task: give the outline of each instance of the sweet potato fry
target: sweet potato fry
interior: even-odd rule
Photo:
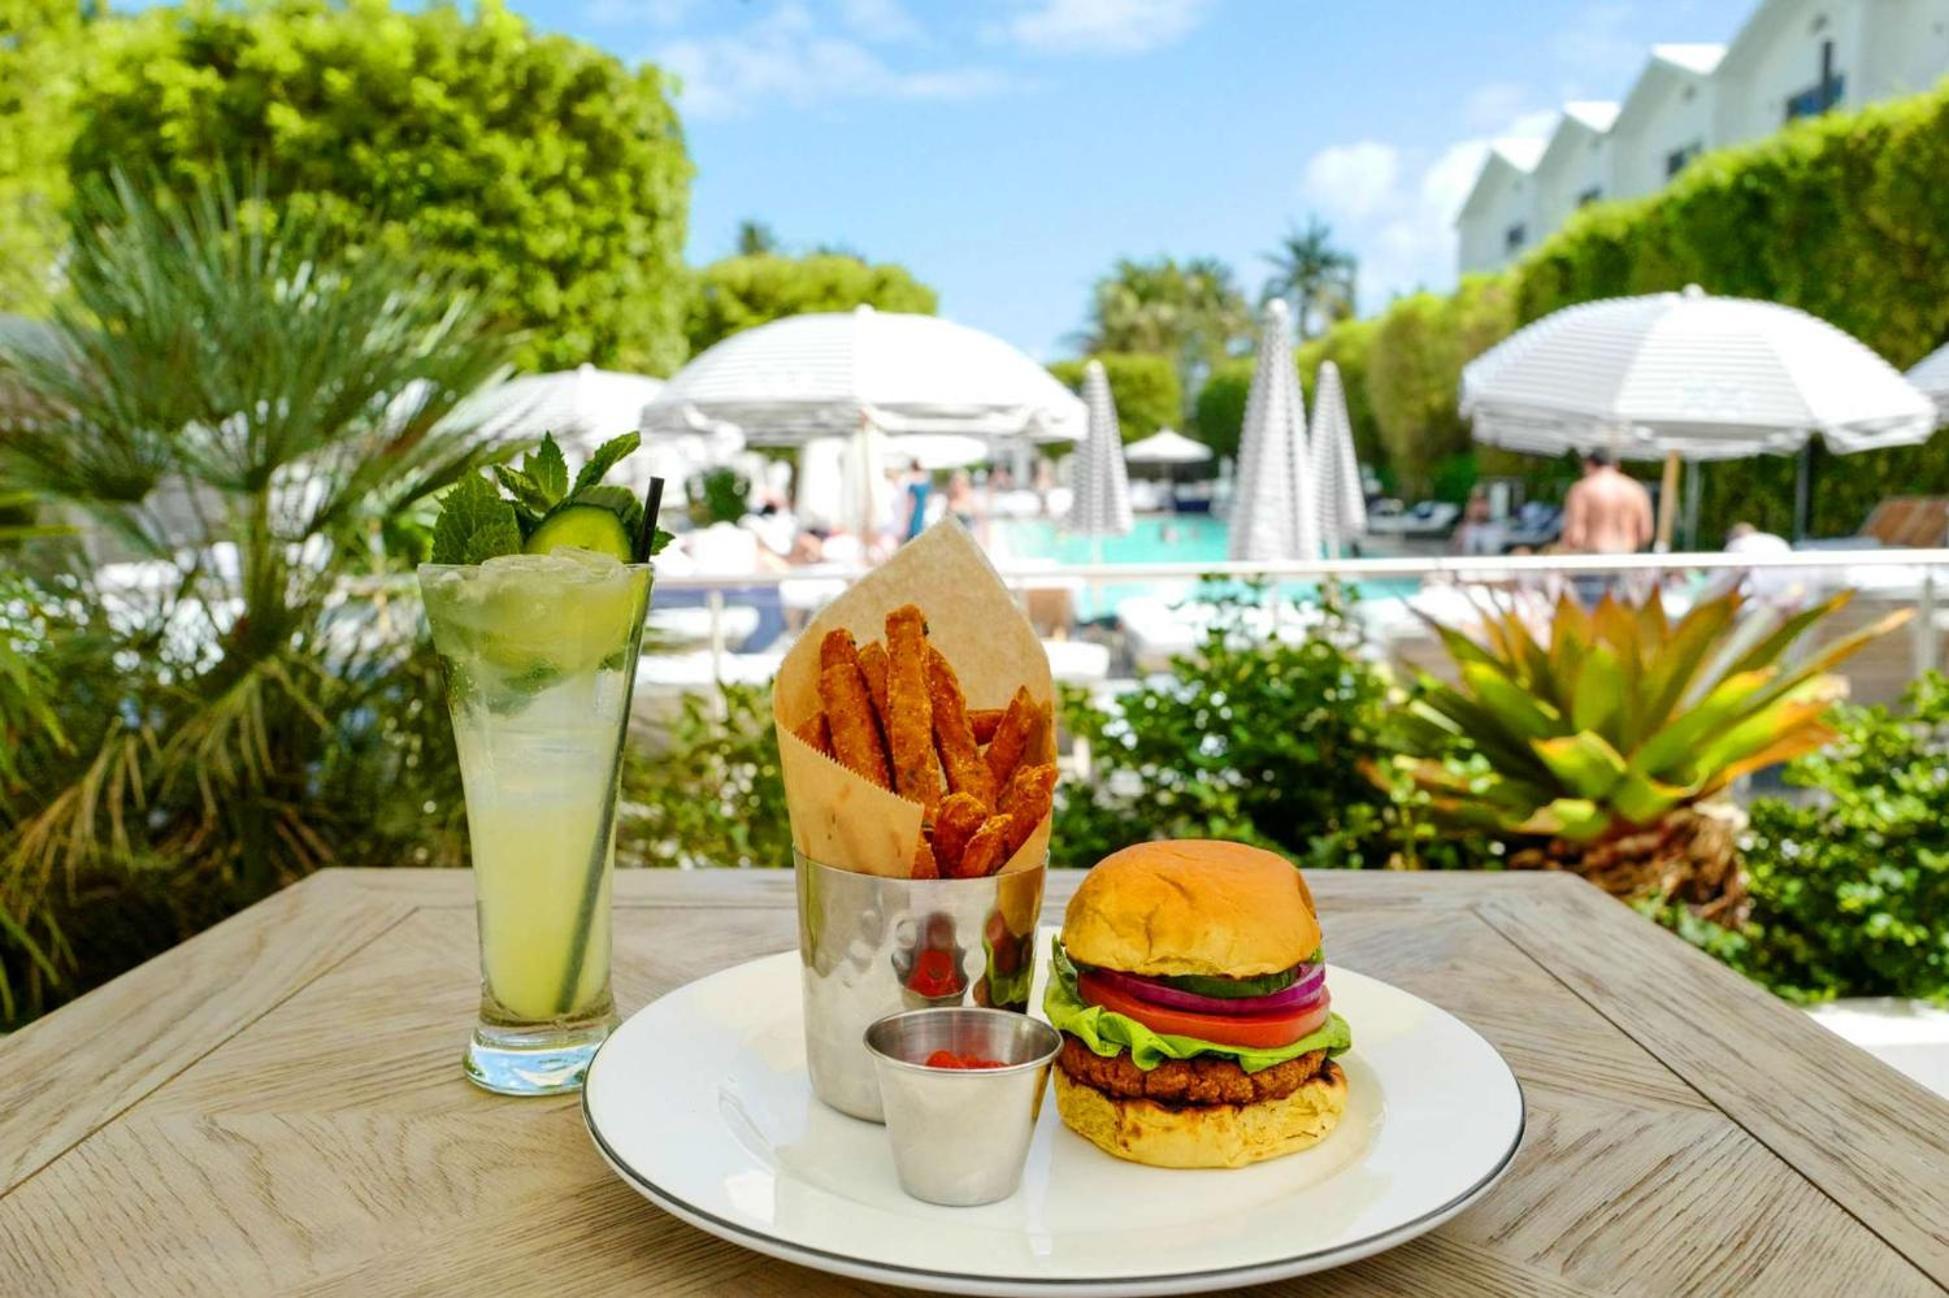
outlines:
[[[934,823],[933,837],[936,860],[945,876],[956,877],[967,844],[988,817],[989,808],[969,794],[955,793],[944,798],[938,807]]]
[[[967,716],[965,696],[952,666],[937,648],[929,646],[927,678],[933,717],[934,737],[948,789],[956,793],[968,793],[991,807],[997,794],[995,782],[974,738]]]
[[[888,663],[887,745],[892,765],[894,791],[904,798],[919,803],[930,820],[942,795],[941,778],[934,750],[932,709],[927,680],[927,648],[925,624],[920,610],[910,603],[894,610],[886,617],[886,640]]]
[[[892,788],[886,754],[851,634],[842,630],[829,633],[821,644],[820,698],[830,731],[834,756],[840,763],[883,788]]]
[[[873,641],[858,650],[858,659],[883,730],[885,729],[888,709],[888,660],[884,645],[878,641]]]
[[[917,842],[915,854],[911,870],[911,877],[915,879],[939,879],[941,875],[932,848],[924,837]]]
[[[1037,710],[1026,688],[1019,686],[1004,713],[986,754],[995,789],[1006,789],[1026,751],[1035,729]]]
[[[822,711],[808,718],[793,729],[793,733],[802,741],[829,758],[834,755],[831,730],[826,714]]]
[[[1053,791],[1057,781],[1057,768],[1052,763],[1020,767],[1004,791],[999,810],[1012,822],[1004,845],[1004,860],[1012,857],[1030,837],[1041,821],[1051,813],[1053,805]]]
[[[1004,715],[1004,709],[975,709],[969,711],[968,718],[975,741],[979,744],[988,744],[993,740]]]
[[[968,842],[954,877],[971,878],[986,876],[997,872],[1008,858],[1004,848],[1013,820],[1009,815],[996,815],[988,818]]]

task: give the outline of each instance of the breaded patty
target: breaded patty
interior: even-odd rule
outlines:
[[[1109,1057],[1100,1057],[1075,1037],[1066,1033],[1057,1063],[1070,1078],[1111,1095],[1126,1098],[1146,1098],[1167,1103],[1198,1105],[1245,1104],[1285,1098],[1312,1079],[1326,1063],[1326,1052],[1320,1049],[1249,1075],[1231,1059],[1199,1056],[1185,1061],[1167,1060],[1148,1072],[1137,1067],[1125,1051]]]

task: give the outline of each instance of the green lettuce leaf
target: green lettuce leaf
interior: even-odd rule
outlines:
[[[1201,1054],[1231,1057],[1245,1073],[1254,1073],[1321,1048],[1334,1057],[1350,1048],[1352,1041],[1349,1025],[1338,1015],[1330,1013],[1327,1022],[1318,1030],[1289,1045],[1273,1049],[1259,1049],[1206,1042],[1196,1038],[1158,1033],[1129,1017],[1084,1002],[1077,991],[1076,972],[1059,939],[1052,939],[1052,966],[1044,1001],[1044,1012],[1051,1025],[1078,1038],[1095,1053],[1106,1058],[1126,1049],[1139,1069],[1149,1070],[1169,1059],[1187,1059]]]

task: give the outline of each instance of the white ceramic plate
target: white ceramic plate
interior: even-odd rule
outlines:
[[[1385,983],[1330,965],[1334,1007],[1352,1026],[1355,1047],[1339,1060],[1349,1079],[1348,1107],[1340,1127],[1313,1149],[1240,1170],[1166,1170],[1132,1165],[1106,1155],[1062,1126],[1051,1101],[1045,1102],[1021,1191],[1007,1201],[979,1208],[942,1208],[907,1198],[899,1189],[884,1128],[831,1111],[813,1097],[805,1071],[797,952],[752,961],[684,986],[633,1015],[600,1049],[587,1075],[583,1112],[597,1147],[618,1174],[656,1204],[706,1231],[762,1253],[838,1274],[942,1292],[973,1294],[1141,1295],[1227,1289],[1325,1269],[1382,1251],[1436,1227],[1485,1192],[1507,1166],[1523,1134],[1524,1104],[1517,1080],[1492,1046],[1453,1016]]]

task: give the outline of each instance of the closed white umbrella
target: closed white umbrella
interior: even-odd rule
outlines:
[[[1682,292],[1606,300],[1565,308],[1521,330],[1463,369],[1460,412],[1472,421],[1477,441],[1543,455],[1603,447],[1624,458],[1667,459],[1667,485],[1675,488],[1677,460],[1731,459],[1801,450],[1815,434],[1839,454],[1926,441],[1937,419],[1929,399],[1877,354],[1843,331],[1796,308],[1758,300],[1711,297],[1693,285]],[[1668,539],[1674,491],[1668,491],[1659,534]],[[1804,481],[1796,513],[1805,515]]]
[[[1341,377],[1334,361],[1322,361],[1317,378],[1309,446],[1322,543],[1330,553],[1337,554],[1366,531],[1365,494]]]
[[[954,433],[985,437],[1080,438],[1085,420],[1083,404],[1032,358],[995,336],[936,317],[878,312],[863,306],[851,311],[790,316],[729,337],[690,361],[643,412],[644,431],[699,429],[725,422],[739,426],[753,444],[795,445],[821,434],[851,435],[863,411],[885,434]]]
[[[1910,371],[1907,376],[1910,382],[1935,402],[1941,422],[1949,422],[1949,344],[1931,354]]]
[[[1274,300],[1266,309],[1243,424],[1229,539],[1229,558],[1239,561],[1311,560],[1319,555],[1319,536],[1308,451],[1303,399],[1294,363],[1288,310],[1284,301]]]
[[[1157,433],[1129,444],[1124,449],[1124,459],[1129,464],[1156,464],[1175,465],[1208,462],[1214,454],[1209,447],[1171,429],[1162,429]]]
[[[1100,362],[1092,360],[1086,368],[1083,397],[1088,413],[1086,433],[1074,461],[1073,502],[1065,524],[1070,532],[1092,536],[1120,536],[1130,533],[1134,524],[1120,429],[1105,370]]]

